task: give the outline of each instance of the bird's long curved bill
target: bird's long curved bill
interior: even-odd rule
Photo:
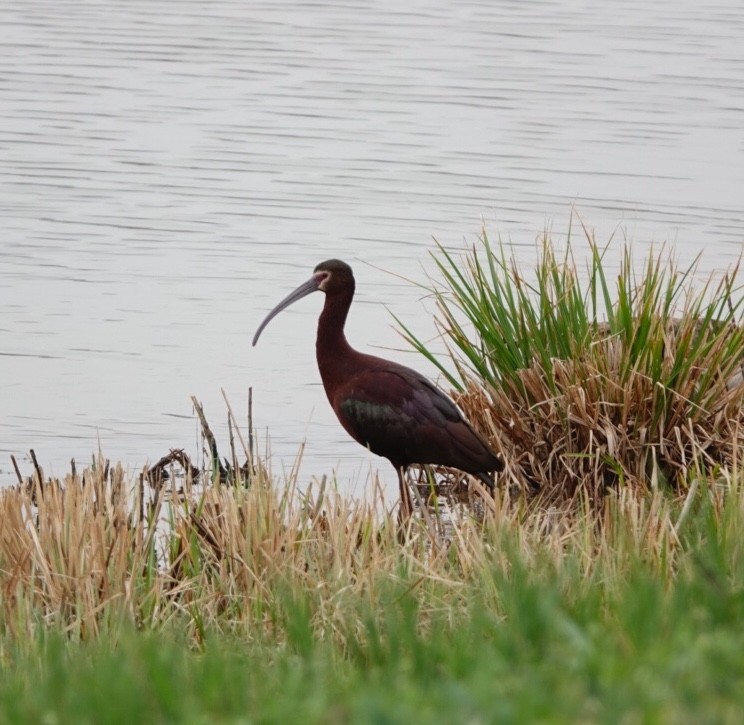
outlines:
[[[262,332],[271,320],[282,311],[298,300],[318,290],[320,284],[314,275],[313,277],[301,285],[291,293],[271,310],[259,326],[252,340],[252,346],[255,346]]]

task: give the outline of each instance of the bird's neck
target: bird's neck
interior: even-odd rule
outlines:
[[[324,385],[332,378],[354,353],[347,341],[344,332],[344,327],[353,296],[353,289],[326,296],[324,307],[319,318],[316,345],[316,355],[319,368]]]

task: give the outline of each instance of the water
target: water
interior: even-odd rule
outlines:
[[[11,480],[9,457],[34,448],[48,472],[63,474],[71,457],[83,462],[97,449],[135,469],[176,447],[199,451],[189,395],[196,394],[225,446],[223,387],[238,416],[245,419],[248,386],[254,386],[256,424],[270,429],[274,470],[289,467],[302,439],[307,442],[303,479],[335,469],[344,486],[359,493],[371,467],[393,483],[392,469],[348,440],[329,410],[314,364],[313,336],[322,296],[311,297],[273,321],[254,350],[249,340],[266,311],[328,257],[342,257],[356,269],[358,294],[349,322],[350,341],[429,371],[418,358],[388,349],[403,347],[388,309],[425,337],[432,333],[431,308],[402,276],[424,281],[433,237],[454,248],[474,240],[483,220],[492,234],[511,241],[528,267],[535,256],[534,240],[546,226],[563,239],[574,206],[603,242],[614,232],[644,244],[667,241],[684,261],[703,250],[703,269],[723,269],[739,256],[744,238],[744,13],[738,1],[605,4],[577,2],[303,2],[93,2],[70,4],[38,0],[8,1],[0,5],[0,219],[0,480]]]

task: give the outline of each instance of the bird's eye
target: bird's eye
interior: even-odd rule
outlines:
[[[327,283],[331,276],[330,272],[322,271],[315,274],[318,286],[319,290],[325,290]]]

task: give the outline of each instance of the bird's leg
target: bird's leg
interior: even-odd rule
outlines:
[[[396,467],[399,481],[400,505],[398,516],[399,524],[401,528],[408,524],[412,513],[412,507],[409,489],[404,475],[405,467]]]

